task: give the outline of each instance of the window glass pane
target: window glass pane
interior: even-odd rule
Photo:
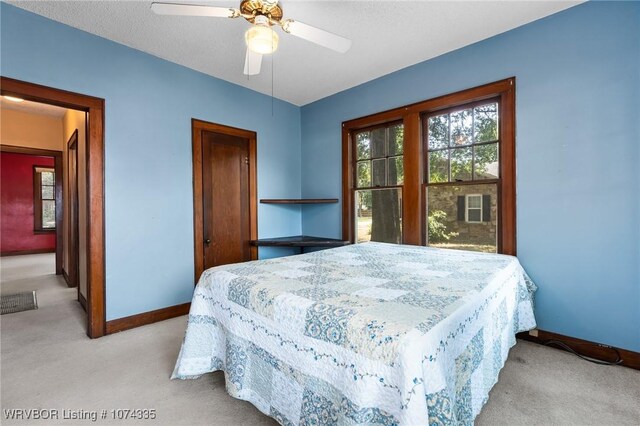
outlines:
[[[435,247],[497,253],[497,184],[474,184],[472,185],[459,185],[433,186],[427,187],[427,226],[428,232],[427,245]],[[468,209],[470,220],[475,220],[479,223],[472,223],[468,222],[465,214],[467,209],[466,202],[468,194],[481,194],[476,200],[482,200],[482,209]]]
[[[429,182],[433,183],[442,182],[449,182],[449,167],[448,150],[443,150],[441,151],[435,151],[429,153]]]
[[[355,191],[356,213],[356,226],[355,233],[356,231],[355,239],[357,243],[370,241],[371,237],[372,213],[371,190]]]
[[[371,187],[371,161],[362,161],[357,163],[357,187]]]
[[[372,186],[386,186],[386,159],[378,159],[372,161],[372,171],[373,169],[372,178],[373,176],[372,182]]]
[[[42,185],[54,185],[54,173],[52,172],[41,172],[41,181]]]
[[[388,159],[388,185],[402,185],[404,176],[403,163],[403,159],[402,155],[397,157],[392,157]]]
[[[374,158],[385,157],[386,132],[387,128],[380,128],[371,131],[371,157]]]
[[[467,145],[472,143],[472,131],[473,115],[471,109],[458,111],[450,114],[451,126],[451,146]]]
[[[499,176],[499,166],[498,143],[491,143],[493,144],[482,145],[474,147],[474,154],[475,158],[474,169],[474,179],[478,180],[487,179],[497,179]]]
[[[46,199],[50,200],[54,199],[54,187],[52,186],[42,186],[42,199]]]
[[[364,132],[356,134],[356,139],[357,159],[366,159],[370,158],[370,136],[369,132]]]
[[[440,116],[429,117],[428,124],[428,149],[433,149],[444,148],[448,146],[449,140],[449,114],[439,115]]]
[[[467,208],[472,209],[476,208],[477,209],[481,208],[482,198],[480,195],[475,195],[473,196],[467,196],[467,204],[468,202]]]
[[[460,181],[467,181],[472,179],[472,147],[467,148],[462,148],[452,149],[450,153],[451,157],[450,167],[451,167],[451,182]]]
[[[481,210],[479,209],[469,209],[468,212],[468,222],[481,222]]]
[[[482,105],[474,108],[474,143],[494,141],[498,139],[498,103],[489,103],[491,104]]]
[[[55,201],[51,200],[42,200],[42,228],[55,228]]]
[[[402,193],[400,188],[393,188],[389,189],[380,189],[356,191],[355,195],[356,205],[356,242],[374,241],[392,243],[400,243],[402,240],[401,222],[402,212]]]
[[[399,125],[392,126],[388,128],[388,142],[387,155],[390,156],[398,155],[403,153],[403,147],[404,129],[402,124],[397,124]]]

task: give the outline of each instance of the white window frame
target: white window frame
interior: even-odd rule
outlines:
[[[483,223],[483,194],[465,194],[465,222],[470,223]],[[480,220],[477,221],[469,220],[469,210],[471,209],[476,210],[480,210]],[[469,208],[469,197],[479,197],[480,201],[479,207]]]

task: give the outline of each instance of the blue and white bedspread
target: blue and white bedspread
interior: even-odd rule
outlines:
[[[234,397],[248,401],[283,425],[355,425],[359,424],[408,425],[472,424],[484,404],[515,341],[515,333],[535,328],[532,301],[534,286],[515,257],[500,255],[376,243],[365,243],[296,256],[215,267],[204,272],[193,296],[186,334],[172,378],[188,379],[217,370],[224,370],[227,390]]]

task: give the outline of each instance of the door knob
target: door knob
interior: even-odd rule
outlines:
[[[205,242],[205,244],[209,245],[211,242],[211,240],[210,239],[206,239]]]

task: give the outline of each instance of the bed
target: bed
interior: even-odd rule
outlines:
[[[515,341],[515,333],[534,328],[533,297],[535,287],[515,257],[501,255],[369,242],[295,256],[214,267],[203,273],[195,290],[185,336],[172,378],[192,379],[217,370],[224,371],[227,391],[233,397],[248,401],[283,425],[356,425],[360,424],[407,425],[472,424],[484,404]]]

